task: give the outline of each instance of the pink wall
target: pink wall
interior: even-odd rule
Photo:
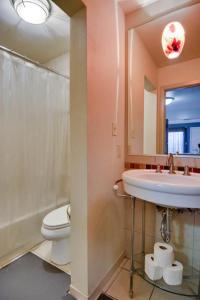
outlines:
[[[200,58],[196,59],[195,59],[187,61],[182,63],[174,64],[173,65],[161,68],[158,69],[158,83],[160,87],[174,85],[183,85],[187,83],[191,83],[197,81],[200,83]]]
[[[124,119],[125,97],[125,56],[124,52],[125,42],[125,38],[124,17],[122,12],[118,7],[115,0],[83,0],[87,7],[87,60],[88,83],[88,192],[89,196],[88,203],[88,211],[89,215],[88,224],[88,235],[89,243],[88,247],[89,267],[89,295],[94,289],[124,251],[124,208],[122,199],[117,199],[113,196],[112,187],[115,180],[120,178],[124,167]],[[112,136],[112,122],[117,122],[118,136]],[[117,92],[119,86],[119,95],[117,98]]]
[[[148,52],[146,48],[136,31],[132,29],[129,32],[129,68],[129,99],[128,103],[129,125],[128,152],[131,153],[138,154],[143,153],[143,143],[144,119],[144,77],[146,76],[151,83],[156,87],[157,85],[157,69],[155,64]],[[131,39],[132,41],[132,48],[131,45]]]

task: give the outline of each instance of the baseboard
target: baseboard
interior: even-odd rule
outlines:
[[[81,292],[72,285],[70,285],[70,294],[76,298],[78,300],[94,300],[98,299],[98,298],[102,292],[104,287],[111,278],[122,262],[125,257],[125,250],[118,258],[114,264],[110,269],[105,275],[104,277],[99,283],[90,296],[83,295]]]
[[[74,299],[81,300],[88,300],[89,298],[89,297],[83,294],[71,284],[70,287],[70,291],[69,293],[74,297],[76,298]]]
[[[117,269],[118,269],[122,262],[125,257],[125,251],[122,252],[122,253],[115,262],[113,266],[108,271],[105,275],[103,279],[102,279],[94,290],[91,294],[88,299],[91,300],[97,300],[101,293],[102,293],[103,289],[108,282],[111,278]]]

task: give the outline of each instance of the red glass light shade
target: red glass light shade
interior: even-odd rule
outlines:
[[[185,31],[182,25],[178,22],[172,22],[168,24],[167,24],[164,29],[162,35],[162,46],[164,53],[165,54],[167,58],[172,59],[178,58],[183,49],[185,42]]]

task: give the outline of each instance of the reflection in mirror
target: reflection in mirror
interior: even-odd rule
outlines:
[[[166,141],[165,145],[166,153],[183,154],[200,154],[200,86],[194,86],[190,87],[184,87],[165,91],[166,119]]]
[[[200,21],[200,3],[179,9],[160,17],[140,26],[128,30],[128,154],[146,154],[150,155],[161,154],[171,152],[181,154],[186,154],[199,155],[199,141],[197,137],[199,135],[199,124],[200,116],[197,115],[197,111],[200,111],[200,101],[197,95],[198,87],[200,84],[200,39],[199,35]],[[163,29],[171,22],[179,22],[183,27],[185,31],[185,42],[182,51],[179,56],[174,59],[169,59],[164,52],[161,44]],[[175,39],[169,40],[169,50],[180,51],[179,42]],[[172,141],[175,137],[181,141],[176,147]],[[178,128],[178,121],[185,130],[174,130]],[[177,113],[177,120],[175,116],[175,110]],[[164,104],[172,102],[167,105]]]

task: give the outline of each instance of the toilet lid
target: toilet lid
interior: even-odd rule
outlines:
[[[65,227],[70,226],[70,221],[67,213],[67,209],[69,205],[67,205],[62,207],[61,207],[54,210],[48,214],[47,214],[43,220],[43,225],[44,223],[45,227],[50,227],[61,228]]]

